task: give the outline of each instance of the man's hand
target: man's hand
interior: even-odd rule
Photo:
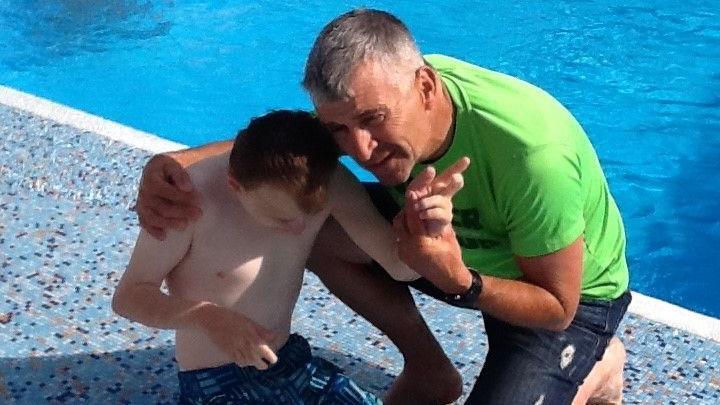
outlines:
[[[417,176],[409,186],[406,193],[406,205],[394,219],[393,224],[398,240],[398,255],[407,265],[446,293],[455,293],[465,291],[471,283],[471,277],[462,260],[461,250],[451,225],[452,217],[452,197],[464,186],[463,172],[469,167],[469,158],[463,157],[437,177],[433,168],[429,167]]]
[[[471,286],[471,275],[463,262],[460,248],[454,230],[449,226],[445,227],[442,234],[437,236],[431,236],[424,232],[424,227],[418,216],[403,210],[394,219],[393,226],[398,237],[398,254],[401,260],[416,272],[447,294],[451,294],[464,292]]]
[[[468,157],[463,157],[440,174],[436,175],[435,169],[430,165],[412,180],[406,190],[406,205],[403,209],[409,211],[414,210],[422,221],[421,231],[430,236],[440,236],[451,226],[452,216],[452,198],[464,185],[463,172],[469,167],[470,161]]]
[[[198,324],[214,344],[218,347],[240,367],[253,366],[260,370],[264,370],[278,361],[277,356],[269,346],[275,337],[273,333],[240,314],[219,306],[208,304],[198,315]]]
[[[160,154],[153,157],[144,168],[140,184],[136,208],[141,226],[151,235],[157,239],[164,240],[168,229],[184,229],[190,220],[197,219],[201,214],[199,206],[199,196],[194,190],[187,172],[177,161],[167,154]]]

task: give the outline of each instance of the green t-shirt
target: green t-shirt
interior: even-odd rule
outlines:
[[[440,172],[463,156],[469,156],[472,164],[465,173],[465,186],[454,198],[454,225],[466,264],[485,274],[509,279],[518,278],[522,275],[512,256],[532,257],[551,253],[568,246],[580,236],[584,235],[582,294],[584,298],[615,299],[627,289],[629,276],[625,255],[625,235],[622,220],[592,145],[578,122],[559,102],[542,90],[518,79],[445,56],[431,55],[425,58],[439,73],[456,107],[455,133],[450,149],[432,165]],[[417,174],[425,165],[417,165],[412,172]]]

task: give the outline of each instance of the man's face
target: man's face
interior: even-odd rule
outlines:
[[[412,167],[418,162],[426,158],[425,154],[430,134],[430,117],[424,106],[421,92],[417,91],[413,72],[409,72],[401,79],[402,83],[393,83],[382,70],[379,63],[367,63],[357,68],[351,77],[349,87],[353,96],[349,99],[344,101],[320,103],[315,108],[320,120],[328,126],[340,148],[355,159],[361,166],[370,171],[385,185],[401,184],[409,178]]]

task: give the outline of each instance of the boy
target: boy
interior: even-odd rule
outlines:
[[[317,233],[329,215],[334,216],[360,247],[368,253],[396,279],[409,280],[419,277],[398,259],[394,235],[390,226],[375,210],[361,186],[347,170],[337,163],[339,153],[329,133],[314,117],[304,112],[276,111],[255,119],[238,136],[231,152],[204,160],[190,168],[191,180],[203,197],[201,218],[182,231],[169,233],[165,241],[158,241],[141,231],[128,267],[114,295],[112,308],[120,315],[152,327],[176,330],[176,357],[181,370],[179,374],[182,403],[212,403],[293,404],[316,403],[374,404],[382,402],[373,395],[362,390],[330,363],[311,356],[308,341],[290,332],[291,317],[301,286],[305,264]],[[435,199],[423,206],[423,218],[449,226],[451,215],[449,199]],[[168,284],[169,296],[160,290],[163,280]]]

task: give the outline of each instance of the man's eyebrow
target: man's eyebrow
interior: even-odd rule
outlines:
[[[355,115],[355,119],[360,119],[365,118],[369,116],[374,115],[380,112],[387,112],[388,110],[387,106],[383,105],[380,105],[380,106],[366,110],[362,111]]]

